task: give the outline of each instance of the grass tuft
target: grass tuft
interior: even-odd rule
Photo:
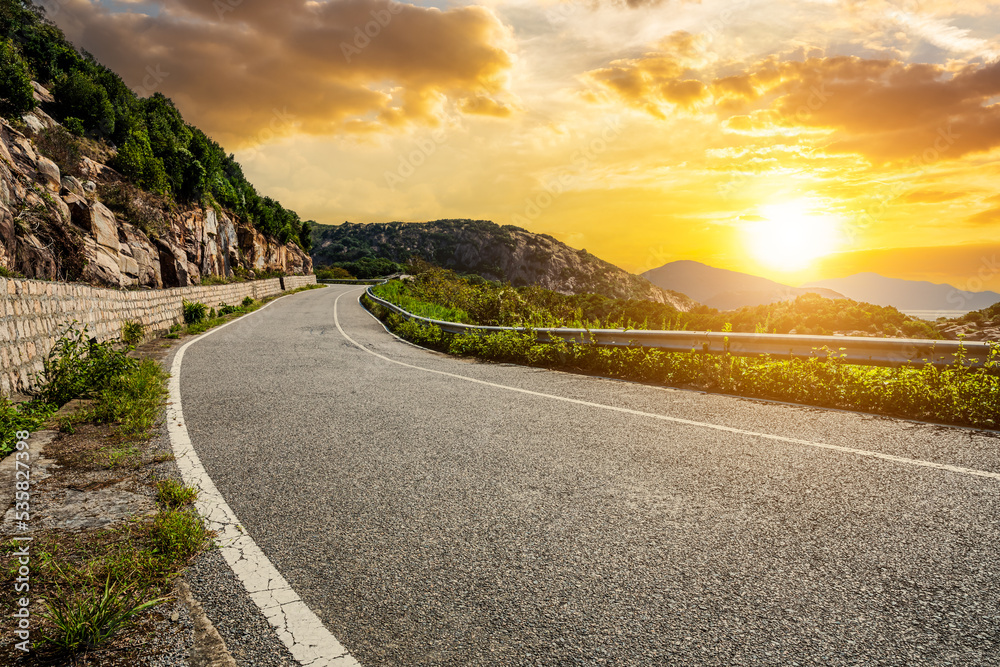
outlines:
[[[181,508],[194,502],[198,495],[196,490],[172,479],[166,479],[157,483],[157,501],[169,508]]]

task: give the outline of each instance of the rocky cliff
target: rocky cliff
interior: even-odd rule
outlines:
[[[645,279],[627,272],[582,250],[574,249],[548,235],[532,233],[512,225],[500,226],[488,221],[458,220],[443,220],[427,223],[345,224],[337,226],[319,226],[314,230],[312,256],[317,265],[354,261],[366,257],[383,257],[401,263],[415,257],[460,272],[478,274],[488,279],[508,281],[514,285],[536,285],[566,294],[595,293],[615,298],[648,300],[672,305],[679,310],[687,311],[698,304],[682,294],[658,288]]]
[[[234,277],[280,272],[292,275],[312,272],[312,259],[297,246],[266,237],[248,223],[223,210],[192,205],[181,206],[128,185],[113,169],[88,157],[71,156],[65,160],[73,165],[63,170],[42,152],[58,152],[58,143],[53,137],[65,136],[65,131],[40,108],[26,115],[17,128],[0,118],[0,267],[7,272],[40,279],[79,281],[116,287],[179,287],[199,284],[205,276]],[[49,93],[36,83],[36,99],[45,102]]]

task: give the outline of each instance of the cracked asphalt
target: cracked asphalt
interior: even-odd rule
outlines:
[[[181,389],[188,431],[203,465],[251,537],[325,625],[362,665],[1000,665],[1000,480],[762,438],[767,434],[1000,473],[1000,438],[995,434],[660,388],[556,372],[458,359],[413,347],[392,337],[358,305],[355,286],[334,286],[291,296],[190,346],[183,362]],[[510,391],[390,363],[358,349],[339,333],[334,320],[334,301],[341,295],[337,312],[345,332],[359,344],[392,360],[531,391],[742,430],[726,432]]]

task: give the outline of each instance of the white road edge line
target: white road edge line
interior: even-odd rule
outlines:
[[[347,335],[340,325],[337,306],[346,292],[338,296],[334,304],[334,321],[340,333],[354,346],[374,356],[389,362],[413,369],[519,393],[605,410],[664,421],[793,444],[834,451],[842,453],[880,459],[897,463],[940,470],[964,475],[988,478],[1000,481],[1000,473],[980,470],[903,457],[872,451],[746,430],[720,425],[686,419],[586,401],[509,386],[438,370],[421,367],[386,357],[363,346]]]
[[[209,529],[216,531],[219,550],[249,594],[295,659],[305,667],[361,667],[302,600],[240,524],[236,515],[219,492],[198,458],[187,431],[182,409],[180,386],[181,366],[185,350],[193,344],[233,324],[262,311],[280,299],[276,299],[256,311],[211,330],[181,346],[173,360],[168,387],[167,425],[173,451],[184,482],[198,491],[195,507],[206,520]]]

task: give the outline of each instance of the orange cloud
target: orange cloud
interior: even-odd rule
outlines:
[[[504,93],[512,58],[505,48],[506,29],[488,9],[472,6],[441,10],[382,0],[236,2],[193,0],[159,0],[156,18],[136,13],[113,13],[92,0],[68,0],[54,17],[73,42],[86,44],[96,57],[137,88],[149,82],[148,70],[159,71],[154,89],[175,99],[187,118],[221,141],[242,144],[266,141],[275,134],[295,132],[321,134],[370,129],[373,120],[391,128],[413,124],[436,125],[449,103],[466,112],[501,114],[502,104],[493,98]]]
[[[665,118],[669,110],[675,107],[690,108],[708,97],[708,87],[693,76],[683,61],[694,52],[697,43],[695,37],[685,32],[676,32],[661,42],[659,46],[665,51],[649,53],[640,58],[615,60],[606,67],[587,72],[589,78],[617,96],[627,104],[646,111],[657,118]]]
[[[709,101],[733,130],[761,130],[761,126],[817,128],[834,131],[826,147],[828,151],[858,153],[878,162],[913,160],[932,162],[988,151],[1000,145],[1000,105],[992,102],[1000,92],[1000,63],[964,65],[956,70],[943,65],[868,59],[856,57],[813,57],[798,61],[782,61],[773,56],[745,68],[742,72],[713,78],[710,73],[687,70],[676,55],[666,50],[650,53],[638,59],[612,62],[611,66],[589,72],[591,78],[632,106],[643,109],[658,118],[666,118],[665,101],[684,108]],[[737,113],[744,118],[729,118]]]

